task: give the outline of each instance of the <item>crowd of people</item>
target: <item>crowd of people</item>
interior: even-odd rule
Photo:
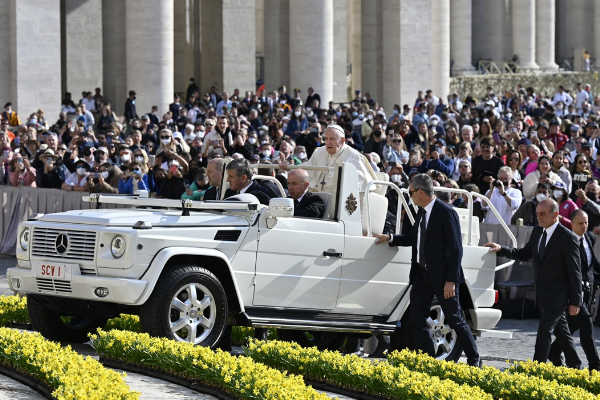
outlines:
[[[2,148],[0,184],[16,186],[33,186],[75,191],[130,194],[145,189],[158,198],[201,200],[211,185],[207,168],[212,159],[247,159],[251,164],[284,163],[301,164],[309,159],[315,150],[325,145],[324,131],[327,126],[335,124],[343,128],[345,144],[364,155],[375,171],[385,171],[394,183],[406,188],[410,177],[418,173],[427,173],[436,185],[483,193],[498,211],[502,220],[508,224],[537,225],[535,205],[546,198],[554,198],[560,203],[560,222],[570,228],[569,214],[582,207],[590,216],[590,230],[597,230],[600,223],[600,159],[596,156],[600,143],[600,97],[593,96],[590,85],[577,84],[576,88],[557,87],[556,93],[538,93],[534,88],[520,86],[498,94],[489,86],[483,99],[454,93],[446,99],[437,97],[432,91],[419,92],[414,104],[395,105],[387,113],[370,94],[357,90],[351,102],[322,105],[319,94],[309,87],[305,95],[299,88],[288,94],[285,85],[274,91],[218,93],[216,86],[202,95],[192,78],[185,94],[176,94],[167,114],[158,115],[156,106],[140,117],[136,108],[136,91],[129,91],[123,116],[117,116],[109,103],[105,102],[99,87],[93,92],[84,92],[77,103],[66,92],[58,120],[52,124],[41,109],[32,114],[23,123],[9,102],[1,114],[0,144]],[[488,223],[499,223],[499,217],[488,211],[488,201],[474,200],[473,208],[480,219]],[[445,201],[457,207],[468,207],[469,197],[438,192]],[[278,170],[276,176],[287,190],[287,170]]]

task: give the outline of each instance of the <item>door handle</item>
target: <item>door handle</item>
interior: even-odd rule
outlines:
[[[342,257],[342,253],[340,253],[333,251],[323,251],[323,256],[326,257],[331,257],[340,258]]]

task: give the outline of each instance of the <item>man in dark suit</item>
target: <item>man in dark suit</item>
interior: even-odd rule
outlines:
[[[237,159],[230,162],[227,166],[227,181],[230,185],[230,189],[235,192],[233,195],[246,193],[254,195],[258,199],[260,203],[268,206],[271,197],[259,183],[252,180],[254,173],[252,166],[248,160],[244,159]],[[225,198],[230,197],[226,194]]]
[[[324,211],[324,204],[322,199],[318,196],[308,191],[308,189],[310,178],[307,172],[302,169],[297,169],[291,171],[288,175],[288,189],[291,197],[294,201],[294,217],[322,218]]]
[[[535,275],[536,293],[538,301],[542,308],[542,314],[537,333],[534,356],[534,361],[544,362],[548,360],[551,344],[551,334],[554,333],[565,355],[567,367],[580,368],[581,362],[576,352],[574,342],[568,327],[565,311],[568,311],[571,316],[575,316],[579,313],[582,302],[582,285],[581,262],[579,243],[575,235],[558,222],[559,208],[558,204],[552,199],[545,199],[538,204],[536,209],[539,226],[534,227],[530,239],[523,249],[518,249],[491,243],[484,245],[504,257],[524,261],[533,260]]]
[[[481,360],[472,334],[464,318],[459,299],[459,285],[464,282],[462,267],[462,247],[459,217],[452,207],[435,198],[432,179],[425,174],[418,174],[411,179],[409,187],[410,196],[419,209],[413,228],[410,233],[402,235],[374,235],[377,239],[376,244],[388,242],[390,246],[412,246],[412,261],[410,273],[411,290],[410,295],[410,319],[419,349],[434,357],[438,350],[432,339],[429,325],[427,321],[434,296],[436,296],[451,328],[455,331],[467,357],[468,365],[481,366]]]
[[[567,321],[571,334],[580,329],[580,337],[581,345],[587,357],[590,370],[600,370],[600,360],[594,339],[594,332],[592,320],[593,311],[592,307],[594,300],[593,291],[595,282],[598,282],[600,267],[600,263],[594,254],[593,250],[596,240],[595,236],[590,232],[588,232],[588,217],[586,213],[580,209],[573,212],[570,216],[573,232],[576,236],[579,242],[582,274],[583,302],[579,314],[575,317],[567,316]],[[555,365],[560,366],[563,364],[561,355],[562,351],[559,341],[555,340],[552,344],[550,349],[549,360]]]
[[[129,92],[129,96],[127,100],[126,100],[124,117],[125,117],[126,122],[130,123],[129,122],[134,119],[139,118],[136,111],[135,101],[136,99],[136,92],[132,90],[130,91]]]

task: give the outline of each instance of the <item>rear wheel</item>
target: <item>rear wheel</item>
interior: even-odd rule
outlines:
[[[462,346],[458,340],[456,332],[446,323],[444,312],[436,299],[430,309],[430,314],[427,320],[430,334],[433,341],[436,359],[457,362],[462,354]],[[391,338],[391,350],[401,350],[406,348],[412,350],[418,350],[418,346],[410,323],[409,310],[403,317],[401,321],[401,328],[397,330]]]
[[[34,330],[40,332],[45,338],[55,341],[61,341],[77,343],[83,343],[89,341],[88,333],[94,333],[99,327],[103,327],[106,323],[107,319],[90,315],[81,315],[61,312],[50,309],[39,302],[33,296],[28,298],[28,311],[30,320]]]
[[[143,305],[140,314],[140,319],[142,330],[154,336],[163,337],[209,347],[214,347],[221,338],[226,325],[228,306],[225,292],[219,280],[209,271],[201,267],[185,265],[172,268],[164,272],[147,302]]]
[[[347,338],[347,335],[338,332],[320,331],[312,331],[294,330],[278,329],[277,331],[279,339],[283,341],[294,342],[298,343],[301,347],[317,347],[320,351],[327,350],[336,351],[342,347]]]

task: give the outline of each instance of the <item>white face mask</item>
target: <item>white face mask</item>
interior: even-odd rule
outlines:
[[[249,139],[248,137],[248,142],[253,145],[254,144],[256,143],[256,138],[254,137],[250,137]]]
[[[271,153],[270,151],[263,151],[262,153],[264,157],[270,157]]]
[[[296,117],[299,117],[301,114],[301,112],[299,111],[295,111],[294,113]]]
[[[311,110],[308,110],[307,112],[307,116],[312,117],[314,114],[315,113]]]
[[[79,176],[82,176],[86,174],[86,172],[85,168],[80,168],[78,167],[76,171]]]
[[[370,115],[367,116],[368,120],[373,120],[373,115],[368,114]]]
[[[395,183],[401,182],[400,181],[401,178],[399,174],[394,174],[392,175],[391,176],[391,181]]]
[[[542,193],[538,193],[536,196],[537,201],[540,202],[548,198],[547,197],[546,195]]]
[[[132,159],[131,158],[130,154],[124,154],[121,156],[121,160],[124,162],[128,162]]]
[[[306,159],[307,154],[305,153],[307,152],[299,152],[297,156],[298,158],[302,160]]]
[[[135,157],[135,161],[139,163],[145,162],[144,161],[144,157],[142,156],[137,156],[139,157]]]
[[[553,194],[556,199],[562,198],[563,194],[564,193],[560,190],[555,190],[554,189]]]
[[[101,172],[101,174],[102,178],[107,179],[109,175],[109,172],[108,171],[105,171]]]
[[[170,144],[171,140],[172,139],[161,139],[161,143],[165,146]]]
[[[359,121],[360,120],[364,119],[364,114],[360,113],[361,114],[358,114]]]

